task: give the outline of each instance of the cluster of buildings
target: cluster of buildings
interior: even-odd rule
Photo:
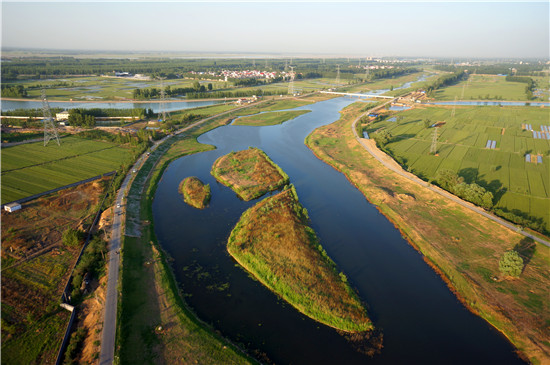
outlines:
[[[189,73],[196,75],[206,75],[218,78],[223,76],[226,82],[229,79],[244,79],[248,78],[267,79],[273,79],[279,76],[285,77],[289,74],[285,72],[268,71],[252,70],[243,70],[239,71],[235,70],[224,70],[220,73],[211,71],[209,72],[200,72],[192,71]]]

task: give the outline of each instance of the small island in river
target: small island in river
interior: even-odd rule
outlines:
[[[256,148],[250,148],[246,150],[235,152],[219,157],[214,163],[212,167],[211,174],[221,183],[231,188],[243,200],[248,201],[260,197],[266,193],[280,188],[287,184],[289,180],[288,176],[262,151]]]
[[[283,191],[263,200],[244,212],[228,239],[228,251],[235,260],[263,284],[281,297],[303,314],[323,324],[348,333],[363,332],[373,330],[373,325],[363,304],[348,283],[345,275],[338,272],[336,266],[319,243],[315,233],[308,225],[309,218],[306,209],[299,203],[295,188],[287,185]]]
[[[185,178],[179,185],[179,191],[183,196],[185,203],[189,204],[189,205],[199,209],[204,209],[208,204],[210,200],[211,196],[210,186],[205,184],[198,178],[193,176]]]

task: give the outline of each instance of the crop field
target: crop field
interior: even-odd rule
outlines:
[[[2,339],[2,364],[43,364],[54,363],[70,316],[69,312],[59,307],[59,300],[72,266],[79,253],[80,247],[66,246],[62,244],[62,233],[67,227],[76,228],[82,224],[89,224],[98,205],[102,194],[109,181],[105,180],[101,182],[97,181],[66,190],[26,203],[22,209],[12,213],[2,212]],[[26,259],[31,254],[35,254],[32,258]]]
[[[454,85],[436,90],[434,97],[437,100],[454,100],[456,96],[460,100],[515,100],[519,101],[528,100],[525,91],[526,83],[505,81],[505,76],[489,75],[469,75],[469,78]]]
[[[1,168],[2,188],[2,204],[92,177],[108,172],[119,169],[122,164],[130,162],[132,158],[132,150],[114,143],[88,140],[73,136],[62,139],[60,147],[51,141],[45,148],[42,142],[25,144],[2,149],[2,164]]]
[[[370,134],[380,128],[384,128],[392,134],[393,138],[386,146],[398,161],[404,164],[414,173],[432,181],[440,170],[451,170],[457,172],[468,183],[474,182],[490,190],[495,197],[495,207],[512,211],[517,209],[524,214],[544,220],[546,229],[550,229],[550,140],[533,138],[533,132],[522,129],[522,124],[530,123],[534,130],[540,130],[540,125],[548,125],[548,109],[533,107],[468,107],[457,107],[455,117],[451,118],[451,107],[439,107],[415,108],[397,113],[397,122],[386,121],[372,123],[366,130]],[[423,121],[428,118],[434,123],[443,121],[446,123],[438,128],[437,157],[429,154],[434,129],[425,127]],[[542,163],[525,162],[525,154],[538,155],[542,156]],[[494,149],[485,148],[488,140],[497,141]]]

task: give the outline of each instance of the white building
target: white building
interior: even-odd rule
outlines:
[[[69,111],[66,110],[59,113],[56,113],[56,120],[59,121],[64,120],[68,120],[69,115]]]
[[[4,210],[11,213],[17,210],[21,209],[21,205],[19,203],[15,202],[11,203],[4,206]]]

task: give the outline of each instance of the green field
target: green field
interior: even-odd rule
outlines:
[[[491,191],[495,197],[495,208],[502,208],[509,211],[518,210],[524,214],[543,220],[547,230],[550,230],[550,140],[534,139],[531,131],[522,130],[522,123],[531,124],[534,130],[540,131],[540,125],[550,125],[547,109],[535,107],[507,107],[469,106],[456,108],[455,118],[450,117],[452,109],[448,107],[417,108],[400,112],[396,115],[402,117],[395,122],[386,121],[376,122],[367,127],[369,134],[380,128],[386,128],[394,138],[386,146],[396,159],[417,175],[429,180],[434,180],[439,170],[454,170],[469,183],[475,182]],[[438,129],[437,157],[429,154],[434,129],[425,127],[423,122],[427,118],[433,122],[442,121],[447,122]],[[525,153],[542,155],[542,165],[525,161]],[[487,140],[496,140],[496,149],[485,149]]]
[[[470,75],[468,79],[460,82],[455,85],[450,86],[436,90],[434,97],[437,100],[454,100],[456,96],[460,100],[518,100],[516,101],[528,100],[525,92],[525,88],[527,84],[518,82],[510,82],[505,80],[505,76],[489,75]]]
[[[42,142],[25,144],[2,149],[2,163],[1,167],[2,189],[2,204],[69,184],[115,170],[119,169],[122,164],[127,164],[133,160],[132,148],[124,147],[114,143],[89,140],[71,136],[62,139],[60,147],[52,141],[45,147]]]

